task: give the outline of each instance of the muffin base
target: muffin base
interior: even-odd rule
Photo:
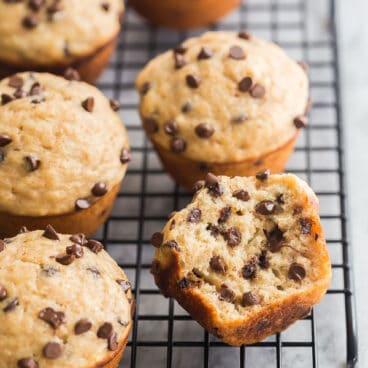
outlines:
[[[274,174],[284,171],[288,159],[294,148],[298,134],[298,131],[294,136],[282,146],[257,158],[252,158],[237,162],[219,163],[205,163],[192,160],[170,151],[156,143],[154,145],[164,167],[177,183],[191,191],[195,182],[204,178],[209,171],[216,175],[237,176],[251,176],[262,170],[269,169]]]
[[[34,230],[43,229],[49,224],[53,226],[57,232],[66,234],[83,233],[87,236],[89,236],[96,232],[99,227],[106,221],[112,209],[116,197],[120,187],[120,183],[112,188],[109,192],[95,202],[87,209],[60,215],[34,217],[36,216],[20,216],[4,212],[0,212],[0,238],[12,237],[19,233],[22,226],[26,226],[28,230]]]
[[[179,29],[186,29],[205,26],[217,20],[229,12],[240,4],[240,0],[208,0],[186,1],[160,0],[160,2],[149,0],[131,0],[130,3],[135,10],[154,24]]]

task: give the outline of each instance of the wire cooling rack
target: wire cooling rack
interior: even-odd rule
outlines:
[[[204,29],[193,32],[176,32],[149,26],[128,7],[117,51],[99,85],[106,94],[123,102],[121,115],[128,129],[132,146],[133,158],[112,214],[98,235],[105,243],[109,252],[125,270],[134,287],[137,305],[131,337],[120,367],[176,367],[209,367],[213,368],[254,367],[314,367],[333,368],[346,366],[353,367],[357,359],[357,348],[353,294],[346,224],[345,192],[337,42],[335,18],[335,5],[333,0],[247,0],[240,8],[210,29],[247,30],[258,36],[278,42],[293,58],[308,62],[311,85],[311,97],[314,102],[308,128],[301,133],[296,149],[289,162],[287,169],[308,181],[319,197],[321,216],[333,265],[333,280],[326,296],[307,318],[298,322],[287,330],[255,345],[236,348],[228,346],[206,332],[173,300],[160,295],[149,272],[153,251],[149,244],[150,234],[162,228],[170,212],[184,206],[192,196],[177,186],[163,170],[156,155],[141,128],[137,111],[138,96],[134,89],[134,81],[138,72],[148,60],[157,54],[176,45],[185,38],[201,33]]]

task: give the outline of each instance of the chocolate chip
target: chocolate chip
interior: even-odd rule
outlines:
[[[108,348],[110,351],[114,351],[118,349],[118,337],[116,332],[113,332],[111,336],[109,337],[108,338]]]
[[[246,113],[242,113],[244,114],[239,115],[231,120],[231,122],[235,124],[239,124],[242,123],[248,119],[248,117]]]
[[[62,349],[60,344],[55,342],[49,342],[44,346],[43,351],[42,351],[45,358],[50,359],[55,359],[59,358],[62,354]]]
[[[219,298],[221,301],[225,301],[231,303],[235,300],[235,294],[227,285],[223,284],[222,284],[220,288],[219,294]]]
[[[193,88],[193,89],[198,88],[201,83],[202,80],[200,76],[194,74],[190,74],[186,76],[186,82],[188,86],[188,87]]]
[[[157,133],[159,129],[159,125],[157,121],[155,119],[151,118],[145,118],[144,117],[143,122],[144,127],[148,134],[152,134]]]
[[[66,322],[65,312],[57,311],[50,307],[48,307],[40,311],[38,317],[42,320],[49,324],[52,328],[56,329],[62,324]]]
[[[315,233],[314,240],[317,241],[319,237],[319,234],[317,233]],[[1,250],[1,245],[0,247],[0,252]]]
[[[177,137],[178,138],[173,138],[170,143],[170,147],[173,152],[176,153],[181,153],[186,150],[186,147],[187,145],[185,140],[181,138]]]
[[[63,265],[70,265],[75,259],[75,255],[71,254],[60,254],[55,257],[56,262],[57,262]]]
[[[245,31],[242,31],[238,33],[238,37],[243,39],[248,40],[251,38],[251,34],[249,32]]]
[[[131,161],[131,151],[128,149],[124,148],[121,150],[120,157],[120,162],[123,164],[125,164]]]
[[[200,280],[195,280],[185,277],[178,281],[178,287],[181,289],[192,288],[200,286],[201,283]]]
[[[140,90],[141,95],[146,95],[150,89],[151,87],[151,83],[149,82],[144,82],[141,87]]]
[[[270,174],[270,170],[268,169],[261,171],[256,174],[255,176],[258,180],[263,181],[267,180]]]
[[[34,82],[36,83],[33,83],[31,87],[29,92],[29,96],[31,96],[40,95],[43,91],[41,86],[39,82]]]
[[[110,4],[105,2],[101,4],[101,8],[105,11],[108,12],[110,9]]]
[[[104,247],[102,243],[96,240],[92,239],[91,239],[87,241],[86,246],[88,248],[93,252],[97,254],[98,253],[102,250],[103,250]]]
[[[57,233],[54,228],[50,225],[47,225],[43,234],[41,235],[44,237],[53,240],[59,240],[59,237]]]
[[[228,219],[230,217],[231,211],[231,207],[228,206],[223,208],[220,211],[220,215],[218,219],[218,223],[225,223]]]
[[[249,193],[245,190],[238,190],[234,192],[232,196],[242,201],[247,201],[251,198],[250,197]]]
[[[173,49],[174,53],[183,54],[185,54],[187,50],[187,48],[183,45],[181,44],[177,46]]]
[[[20,77],[16,75],[14,75],[10,77],[8,82],[8,86],[18,89],[18,88],[22,88],[24,84],[24,80]]]
[[[186,65],[186,60],[185,60],[183,55],[176,53],[174,53],[175,68],[178,69],[180,69]]]
[[[265,200],[260,202],[255,206],[255,211],[260,214],[263,215],[269,215],[275,213],[276,209],[276,204],[273,202],[269,200]]]
[[[199,138],[210,138],[214,133],[214,129],[212,125],[208,123],[199,123],[195,128],[195,132]]]
[[[108,191],[106,183],[102,182],[97,182],[93,187],[91,191],[94,196],[99,197],[105,195]]]
[[[305,218],[303,218],[299,220],[301,228],[301,233],[305,235],[307,235],[311,233],[311,230],[312,224],[310,220]]]
[[[283,194],[279,194],[276,199],[276,202],[281,205],[285,203],[283,198]]]
[[[238,46],[231,46],[229,52],[229,57],[236,60],[240,60],[245,59],[245,54],[242,48]]]
[[[38,18],[34,15],[28,15],[23,18],[22,23],[23,27],[27,28],[28,29],[32,29],[36,27],[37,27],[38,23],[39,23]]]
[[[236,227],[231,227],[223,234],[224,238],[227,242],[227,243],[230,247],[234,247],[240,244],[242,237],[240,230]]]
[[[150,272],[154,275],[158,275],[160,272],[160,262],[156,260],[153,260],[151,266]]]
[[[174,120],[170,119],[165,123],[164,128],[165,133],[171,136],[175,136],[178,133],[179,129],[178,125]]]
[[[17,361],[17,367],[20,368],[38,368],[39,366],[37,361],[33,358],[22,358]]]
[[[89,97],[82,102],[82,107],[88,112],[92,112],[94,108],[94,99],[93,97]]]
[[[215,197],[222,195],[223,191],[223,189],[219,182],[218,177],[211,173],[208,173],[206,176],[205,180],[205,184],[208,189],[210,194]]]
[[[27,155],[29,156],[25,156],[24,159],[26,163],[28,171],[36,171],[40,166],[41,162],[39,158],[35,155]]]
[[[196,182],[193,186],[193,192],[196,192],[203,188],[205,186],[205,182],[204,180],[200,180]]]
[[[121,105],[118,101],[114,99],[110,99],[109,101],[111,109],[116,112],[116,111],[120,110],[121,106]]]
[[[0,147],[3,147],[11,143],[12,141],[11,137],[5,134],[0,134]]]
[[[15,100],[16,99],[12,96],[8,94],[1,94],[1,104],[4,105]]]
[[[220,273],[225,274],[228,268],[223,257],[219,256],[213,256],[210,260],[209,264],[211,269],[216,272]]]
[[[241,270],[242,277],[246,279],[254,279],[256,275],[256,266],[255,259],[253,258],[245,264]]]
[[[168,240],[170,241],[166,241],[163,245],[164,246],[174,249],[178,251],[180,251],[180,247],[178,246],[177,242],[173,240]]]
[[[42,267],[42,272],[45,276],[50,277],[54,276],[57,272],[59,272],[60,271],[55,268],[51,266],[47,265],[46,265]]]
[[[183,113],[187,113],[191,111],[192,110],[192,106],[190,102],[186,102],[182,107],[181,110]]]
[[[0,285],[0,301],[2,301],[7,298],[8,294],[6,288],[4,286]]]
[[[297,129],[305,128],[306,127],[308,122],[308,118],[307,117],[303,115],[298,115],[300,116],[295,117],[293,121],[294,125]]]
[[[28,5],[32,10],[37,11],[40,9],[44,2],[44,0],[29,0],[28,3]]]
[[[298,215],[302,213],[303,211],[303,207],[301,206],[295,206],[293,210],[293,215]]]
[[[89,203],[88,199],[86,199],[80,198],[82,199],[77,199],[75,202],[75,209],[78,210],[84,210],[90,207],[90,203]]]
[[[83,256],[84,252],[82,246],[78,244],[74,244],[70,246],[67,246],[66,249],[66,253],[70,255],[75,255],[76,258],[81,258]]]
[[[127,293],[131,288],[131,283],[129,281],[121,279],[119,279],[115,281],[122,287],[122,288],[125,293]]]
[[[259,304],[260,304],[261,300],[260,296],[255,292],[250,291],[243,294],[242,301],[241,303],[243,307],[256,305]]]
[[[82,334],[90,330],[92,326],[92,324],[88,319],[84,318],[81,319],[75,323],[74,328],[74,332],[77,336],[78,335]]]
[[[0,252],[1,252],[5,249],[6,243],[2,240],[0,240]]]
[[[253,83],[252,78],[248,77],[244,77],[238,84],[238,89],[242,92],[248,92],[251,88]]]
[[[187,217],[187,221],[191,223],[199,223],[201,219],[201,214],[202,214],[200,209],[198,208],[194,208],[192,209],[191,209]]]
[[[69,239],[74,243],[84,246],[87,242],[86,237],[83,233],[79,233],[77,234],[71,235]]]
[[[70,67],[66,69],[64,73],[64,78],[70,81],[80,81],[81,79],[81,78],[78,71],[75,69],[71,67]]]
[[[213,52],[211,48],[207,47],[202,47],[200,53],[198,55],[198,60],[209,59],[213,56]]]
[[[159,247],[162,245],[163,239],[164,238],[162,233],[160,232],[155,232],[151,237],[150,242],[153,246],[158,248]]]
[[[212,224],[208,224],[206,228],[206,230],[210,231],[211,236],[213,236],[216,240],[217,238],[220,233],[220,231],[218,227]]]
[[[98,329],[97,332],[97,336],[102,339],[106,339],[110,337],[113,333],[114,332],[112,324],[108,322],[104,322]]]
[[[63,6],[62,5],[61,0],[54,0],[53,4],[50,5],[47,9],[47,11],[50,16],[52,16],[56,13],[63,10]]]
[[[264,232],[268,242],[267,245],[270,251],[273,253],[280,251],[281,248],[286,245],[284,237],[282,232],[277,225],[268,233],[265,229]]]
[[[295,281],[301,281],[305,278],[306,274],[306,272],[304,266],[300,264],[296,263],[292,263],[290,266],[288,273],[289,280],[290,279],[291,279]]]
[[[3,309],[4,312],[6,313],[11,311],[15,309],[19,304],[18,298],[16,297],[12,299]]]
[[[269,266],[269,261],[267,257],[267,253],[264,249],[259,256],[258,258],[258,262],[259,266],[263,269],[267,269]]]
[[[95,267],[91,266],[93,267],[88,267],[86,270],[90,272],[95,278],[97,278],[101,276],[101,272]]]
[[[25,91],[24,91],[20,88],[19,88],[14,92],[13,96],[17,99],[19,99],[25,97],[27,95]]]
[[[264,97],[265,93],[265,88],[262,86],[258,84],[256,84],[251,87],[250,92],[251,96],[255,98],[259,98],[260,99]]]

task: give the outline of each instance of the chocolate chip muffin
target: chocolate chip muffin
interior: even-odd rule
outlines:
[[[131,291],[131,286],[125,274],[108,254],[103,249],[103,245],[97,241],[86,238],[83,234],[67,235],[58,234],[50,225],[44,230],[23,233],[0,242],[0,333],[2,337],[0,353],[0,368],[16,367],[21,368],[51,367],[68,368],[116,367],[123,353],[132,324],[132,313],[134,313],[134,302]]]
[[[305,114],[308,103],[308,78],[302,67],[296,62],[292,60],[276,45],[259,39],[245,32],[239,34],[228,32],[208,32],[197,38],[192,38],[175,48],[153,59],[138,76],[136,84],[141,96],[140,111],[144,127],[159,155],[166,170],[182,185],[189,188],[198,180],[204,178],[207,172],[232,176],[236,175],[243,176],[252,175],[261,170],[268,168],[274,173],[282,171],[293,148],[299,131],[307,122]]]
[[[240,4],[240,0],[204,0],[188,1],[166,0],[158,0],[154,1],[150,0],[130,0],[130,4],[143,16],[151,22],[155,24],[178,29],[187,29],[209,25],[228,13]]]
[[[98,77],[106,65],[114,49],[121,26],[121,22],[124,9],[123,0],[81,0],[77,2],[72,0],[0,0],[0,77],[2,78],[20,71],[34,70],[59,74],[71,66],[78,70],[83,80],[93,83]]]
[[[82,82],[72,81],[46,73],[37,73],[25,72],[0,81],[0,177],[0,235],[6,237],[15,235],[23,225],[31,229],[40,229],[51,223],[59,232],[68,233],[83,232],[88,235],[94,232],[106,220],[125,174],[130,156],[129,144],[126,131],[116,111],[117,107],[116,101],[110,101],[94,87]]]
[[[156,283],[164,295],[173,297],[207,330],[230,345],[252,344],[286,328],[297,320],[307,315],[311,307],[320,300],[327,290],[331,276],[331,265],[318,213],[318,200],[307,184],[292,174],[270,175],[266,170],[255,177],[217,177],[210,173],[205,180],[196,184],[197,191],[191,203],[171,218],[162,232],[153,234],[151,242],[156,247],[152,270]]]

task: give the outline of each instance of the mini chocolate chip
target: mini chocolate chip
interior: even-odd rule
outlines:
[[[11,137],[5,134],[0,134],[0,147],[3,147],[11,143],[12,141]]]
[[[102,182],[97,182],[93,187],[91,191],[94,196],[99,197],[105,195],[108,191],[106,183]]]
[[[131,151],[128,149],[124,148],[121,150],[120,157],[120,162],[123,164],[125,164],[131,161]]]
[[[103,250],[104,247],[102,243],[98,241],[93,239],[89,239],[86,244],[86,247],[90,249],[93,252],[97,254],[98,253],[102,250]]]
[[[64,74],[64,78],[70,81],[80,81],[81,79],[78,71],[75,69],[71,67],[69,67],[65,70]]]
[[[39,23],[38,18],[34,15],[28,15],[23,18],[22,23],[23,27],[27,28],[28,29],[32,29],[36,27],[37,27],[38,23]]]
[[[277,225],[268,233],[265,229],[264,232],[268,242],[267,245],[270,251],[273,253],[280,251],[281,248],[286,245],[284,237],[282,232]]]
[[[298,115],[300,116],[295,117],[293,121],[294,125],[297,129],[305,128],[306,127],[308,122],[308,118],[307,117],[303,115]]]
[[[94,99],[93,97],[89,97],[85,99],[82,103],[82,107],[88,112],[92,112],[94,108]]]
[[[85,269],[90,272],[93,276],[93,277],[97,278],[101,276],[101,273],[96,267],[92,266],[93,267],[89,267]]]
[[[251,38],[251,34],[249,32],[245,31],[242,31],[238,33],[238,37],[243,39],[248,40]]]
[[[243,307],[256,305],[259,304],[260,304],[261,300],[260,296],[255,292],[250,291],[245,293],[244,293],[242,297],[242,301],[241,303]]]
[[[122,288],[125,293],[127,293],[131,288],[131,283],[129,281],[121,279],[119,279],[115,281],[122,287]]]
[[[192,288],[200,286],[201,283],[200,280],[195,280],[185,277],[178,281],[178,287],[181,289]]]
[[[90,330],[92,326],[92,324],[88,319],[84,318],[81,319],[75,323],[74,328],[74,332],[77,336],[78,335],[82,334]]]
[[[246,113],[242,113],[244,114],[239,115],[231,120],[231,122],[235,124],[239,124],[242,123],[248,119],[248,117]]]
[[[212,224],[208,224],[206,228],[206,230],[210,231],[211,236],[213,236],[216,240],[217,238],[220,233],[220,231],[218,227]]]
[[[7,298],[8,294],[6,288],[4,286],[0,285],[0,301],[2,301]]]
[[[245,264],[241,270],[241,275],[242,273],[243,278],[248,279],[254,279],[256,275],[256,267],[255,258],[253,258]]]
[[[30,171],[36,171],[40,166],[41,162],[39,158],[35,155],[32,154],[32,155],[25,156],[24,159],[26,163],[29,172]]]
[[[36,83],[33,83],[28,94],[29,96],[33,96],[41,94],[43,91],[41,86],[39,82],[34,82]]]
[[[211,48],[207,47],[202,47],[200,53],[198,55],[198,60],[209,59],[213,56],[213,52]]]
[[[245,190],[238,190],[234,192],[233,193],[233,197],[234,197],[242,201],[247,201],[251,198],[250,197],[249,193]]]
[[[218,219],[218,223],[225,223],[227,221],[231,214],[231,208],[232,207],[228,206],[223,208],[220,210],[220,215]]]
[[[183,45],[181,44],[177,46],[173,49],[174,53],[183,54],[185,54],[187,50],[187,48]]]
[[[177,242],[173,240],[168,240],[170,241],[166,241],[163,245],[164,246],[174,249],[178,251],[180,251],[180,247],[178,246]]]
[[[144,117],[143,122],[144,127],[148,134],[152,134],[157,133],[159,129],[159,125],[157,121],[155,119],[151,118],[145,118]]]
[[[229,52],[229,57],[236,60],[240,60],[245,59],[245,55],[244,51],[241,47],[237,46],[231,46]]]
[[[70,255],[72,254],[75,255],[76,258],[81,258],[83,256],[84,252],[84,251],[81,245],[77,244],[72,244],[74,245],[68,246],[66,248],[66,253]]]
[[[150,89],[151,87],[151,82],[144,82],[141,87],[140,90],[141,95],[146,95]]]
[[[200,180],[196,182],[193,186],[193,192],[196,192],[203,188],[205,186],[205,182],[204,180]]]
[[[235,294],[226,284],[222,284],[220,288],[219,294],[219,298],[221,301],[225,301],[231,303],[235,300]]]
[[[118,337],[116,332],[113,332],[111,336],[109,337],[108,338],[108,348],[110,351],[114,351],[118,349]]]
[[[263,269],[267,269],[269,266],[269,261],[267,257],[267,252],[264,250],[262,250],[262,251],[258,258],[258,262],[259,266]]]
[[[223,257],[219,256],[213,256],[210,260],[209,264],[211,269],[216,272],[220,273],[225,274],[228,268]]]
[[[78,210],[84,210],[90,207],[90,203],[89,203],[88,199],[86,199],[80,198],[82,199],[77,199],[75,202],[75,209]]]
[[[283,194],[279,194],[276,199],[276,202],[281,205],[285,203],[283,198]]]
[[[111,109],[116,112],[117,111],[121,108],[121,104],[119,103],[120,102],[114,99],[110,99],[109,101]]]
[[[55,257],[56,262],[60,263],[61,264],[67,266],[65,265],[70,265],[75,259],[75,255],[73,254],[60,254]]]
[[[200,209],[198,208],[194,208],[192,209],[191,209],[187,217],[187,221],[191,223],[199,223],[201,219],[201,214],[202,214]]]
[[[41,235],[44,237],[53,240],[59,240],[59,237],[56,231],[51,225],[47,225],[43,234]]]
[[[86,237],[83,233],[79,233],[77,234],[71,235],[69,239],[74,243],[84,246],[87,242]]]
[[[24,80],[20,77],[16,75],[14,75],[10,77],[8,82],[8,86],[18,89],[18,88],[22,88],[24,84]]]
[[[215,197],[222,195],[223,191],[223,189],[219,182],[218,177],[211,173],[208,173],[206,176],[205,180],[205,184],[208,189],[210,194]]]
[[[290,266],[288,273],[289,280],[290,279],[291,279],[295,281],[301,281],[305,278],[306,274],[306,272],[304,266],[300,264],[296,263],[292,263]]]
[[[306,235],[311,233],[311,229],[312,225],[310,220],[306,218],[302,218],[299,220],[301,228],[301,233],[305,235]]]
[[[181,69],[183,67],[187,64],[185,59],[183,55],[176,53],[174,53],[175,68],[177,69]]]
[[[45,358],[50,359],[55,359],[59,358],[62,354],[62,348],[60,344],[55,342],[48,342],[44,347],[42,351]]]
[[[8,94],[1,94],[1,104],[4,105],[15,100],[16,99],[12,96]]]
[[[44,2],[44,0],[29,0],[28,3],[28,5],[32,10],[37,11],[40,9]]]
[[[57,272],[59,272],[60,271],[55,268],[51,266],[47,265],[46,265],[42,267],[42,272],[45,276],[50,277],[54,276]]]
[[[260,214],[263,215],[269,215],[275,213],[276,209],[276,204],[273,202],[269,200],[265,200],[260,202],[255,206],[255,211]]]
[[[15,309],[19,304],[18,298],[16,297],[12,299],[3,309],[4,312],[6,313],[11,311]]]
[[[110,4],[106,2],[105,2],[101,4],[101,8],[105,11],[108,12],[110,9]]]
[[[150,240],[150,242],[153,246],[158,248],[159,247],[162,245],[163,239],[163,234],[160,232],[155,232],[152,236]]]
[[[171,136],[175,136],[178,133],[179,129],[178,125],[174,120],[170,119],[165,123],[164,128],[165,133]]]
[[[251,88],[253,83],[252,78],[248,77],[244,77],[238,84],[238,89],[242,92],[248,92]]]
[[[185,140],[179,137],[175,138],[173,138],[170,143],[170,147],[173,152],[176,153],[181,153],[186,150],[186,147],[187,145]]]
[[[265,93],[265,88],[262,86],[258,84],[256,84],[251,87],[250,92],[251,96],[255,98],[259,98],[260,99],[264,97]]]
[[[258,180],[263,181],[267,180],[270,174],[270,170],[268,169],[261,171],[256,174],[255,176]]]
[[[17,367],[20,368],[38,368],[39,366],[37,361],[33,358],[22,358],[17,361]]]
[[[201,83],[202,80],[200,76],[194,74],[190,74],[186,76],[186,80],[187,86],[194,89],[199,87]]]
[[[187,113],[191,111],[192,110],[192,106],[190,102],[186,102],[182,107],[181,110],[183,113]]]
[[[51,307],[47,307],[39,312],[38,317],[42,320],[49,324],[49,325],[55,329],[56,329],[62,324],[66,322],[66,318],[65,313],[60,311],[56,311],[52,308]]]
[[[106,339],[110,337],[113,333],[114,332],[112,324],[108,322],[104,322],[98,329],[97,332],[97,336],[102,339]]]
[[[199,123],[195,128],[195,132],[199,138],[209,138],[213,135],[215,130],[214,129],[212,125],[208,123]]]
[[[242,237],[240,230],[236,227],[231,227],[223,234],[224,238],[227,242],[227,243],[230,247],[234,247],[240,244]]]

